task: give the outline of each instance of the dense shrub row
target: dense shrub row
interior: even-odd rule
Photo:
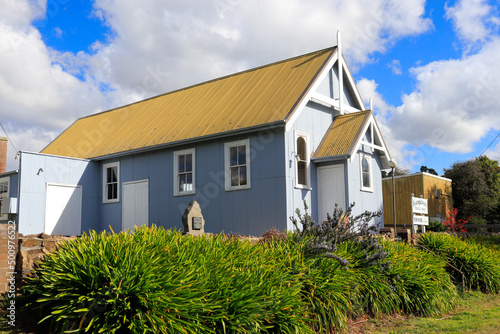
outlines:
[[[435,315],[449,309],[458,298],[457,289],[451,281],[457,278],[450,269],[450,264],[468,275],[466,286],[497,293],[500,276],[498,263],[483,255],[461,256],[470,249],[481,250],[483,240],[464,241],[448,235],[428,234],[421,239],[422,250],[406,244],[383,241],[379,243],[386,256],[379,261],[387,264],[367,262],[371,254],[359,247],[359,240],[345,240],[335,245],[335,256],[307,256],[311,238],[294,234],[271,236],[264,242],[256,244],[222,235],[197,237],[184,236],[178,231],[142,227],[131,233],[92,233],[72,242],[68,242],[55,253],[48,255],[25,287],[24,292],[28,309],[35,319],[50,327],[50,332],[129,333],[306,333],[327,332],[344,328],[352,317],[363,314],[403,313],[425,315]],[[492,247],[488,248],[492,256],[499,253]]]
[[[446,261],[447,265],[447,270],[457,286],[470,290],[478,290],[488,293],[500,293],[500,252],[496,243],[498,237],[486,237],[482,236],[472,237],[459,237],[449,234],[428,233],[422,236],[419,241],[420,246],[432,253],[438,255]]]

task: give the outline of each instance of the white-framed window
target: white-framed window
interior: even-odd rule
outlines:
[[[372,164],[372,160],[370,155],[366,154],[360,154],[360,162],[361,184],[361,190],[366,191],[373,191]]]
[[[10,180],[9,176],[4,178],[0,178],[0,213],[2,208],[4,199],[8,198],[9,196],[9,186]],[[4,214],[2,215],[0,214],[0,221],[8,220],[8,214]]]
[[[309,168],[310,164],[309,143],[309,134],[296,131],[295,134],[295,141],[296,163],[296,188],[310,189],[310,177]]]
[[[195,194],[195,148],[179,151],[174,152],[174,195],[176,196],[192,194]]]
[[[120,168],[119,162],[114,162],[112,163],[103,164],[103,203],[112,203],[119,202],[119,194],[120,186],[119,188],[120,180]]]
[[[233,142],[225,143],[224,147],[225,153],[225,191],[234,190],[246,189],[250,188],[250,143],[249,139],[242,140]]]

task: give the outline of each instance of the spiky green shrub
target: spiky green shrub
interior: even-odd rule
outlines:
[[[447,270],[452,277],[456,285],[466,289],[477,290],[488,293],[496,293],[500,292],[500,252],[492,248],[479,243],[474,243],[465,241],[454,235],[438,233],[427,233],[419,238],[419,245],[423,248],[443,258],[447,263]]]
[[[460,236],[461,239],[467,242],[476,244],[491,248],[495,250],[500,251],[500,235],[482,234],[465,234]]]
[[[300,296],[301,288],[301,274],[289,269],[293,262],[302,263],[302,255],[292,249],[285,243],[278,245],[253,245],[248,242],[227,239],[223,236],[192,237],[155,227],[151,228],[141,227],[132,234],[124,232],[118,234],[92,233],[74,241],[65,243],[60,249],[47,257],[23,291],[31,297],[32,302],[27,308],[39,310],[43,322],[50,321],[51,332],[126,333],[245,333],[275,332],[290,333],[310,331],[305,320],[305,306]]]
[[[47,255],[36,272],[36,277],[29,280],[23,291],[37,299],[29,308],[40,310],[42,321],[50,321],[52,332],[60,333],[81,330],[91,333],[140,332],[186,332],[201,331],[203,322],[211,321],[202,290],[192,289],[189,283],[195,280],[196,273],[190,268],[179,265],[167,260],[164,242],[167,235],[163,231],[155,230],[150,231],[150,238],[144,238],[144,234],[138,233],[134,235],[126,233],[113,234],[92,232],[76,240],[66,242],[54,253]],[[178,261],[188,260],[191,253],[178,254]],[[171,237],[179,239],[179,235],[172,232]]]
[[[391,286],[398,299],[396,307],[404,313],[428,316],[437,315],[449,309],[456,303],[458,295],[456,288],[453,284],[446,270],[446,262],[441,258],[429,252],[417,249],[405,243],[385,241],[381,243],[388,254],[388,258],[391,262],[391,267],[387,275]]]

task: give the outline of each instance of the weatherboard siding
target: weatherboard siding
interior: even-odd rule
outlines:
[[[98,168],[99,164],[85,160],[45,155],[35,153],[21,152],[20,174],[19,207],[19,232],[26,235],[40,233],[45,230],[46,194],[47,183],[67,185],[77,185],[82,186],[82,219],[81,221],[82,231],[87,231],[91,229],[99,229],[99,202],[100,200]]]
[[[285,159],[287,178],[287,217],[297,216],[295,212],[297,208],[304,212],[304,200],[306,201],[310,212],[316,221],[318,216],[317,193],[317,182],[316,165],[311,161],[309,166],[310,180],[310,189],[301,189],[296,187],[296,177],[297,173],[296,169],[295,134],[298,131],[309,135],[309,155],[317,148],[330,125],[333,120],[334,112],[330,109],[315,103],[309,102],[301,112],[299,116],[285,136],[287,153]],[[293,224],[288,218],[287,225],[287,230],[294,230]]]
[[[381,170],[382,166],[380,158],[378,154],[372,153],[370,149],[365,149],[362,148],[352,157],[348,163],[348,171],[347,182],[349,190],[347,200],[348,204],[356,203],[353,209],[353,215],[358,215],[366,211],[373,211],[371,212],[383,211],[383,196],[381,184],[382,184]],[[373,189],[372,191],[367,191],[361,190],[361,171],[360,154],[365,153],[371,156],[372,185]],[[376,218],[373,223],[378,223],[384,220],[381,218]]]
[[[181,218],[184,211],[190,201],[195,200],[199,203],[206,222],[205,232],[218,233],[222,231],[247,235],[260,235],[273,226],[284,231],[286,223],[283,219],[286,211],[285,170],[282,161],[284,154],[283,133],[279,130],[269,130],[248,135],[244,135],[196,143],[196,144],[132,155],[113,160],[102,161],[103,164],[120,160],[120,183],[145,179],[149,179],[149,220],[147,224],[154,224],[168,228],[183,229]],[[225,191],[224,174],[224,143],[250,138],[250,155],[251,189]],[[195,194],[191,195],[174,196],[174,151],[195,148]],[[116,230],[121,230],[121,201],[117,203],[102,204],[102,229],[106,229],[109,224]]]

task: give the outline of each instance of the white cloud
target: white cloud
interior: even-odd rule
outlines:
[[[390,68],[393,73],[397,75],[401,75],[402,73],[402,68],[401,64],[399,60],[392,60],[391,62],[387,64],[387,67]]]
[[[371,61],[374,52],[383,52],[400,38],[421,33],[429,29],[433,24],[424,17],[425,0],[343,0],[339,1],[305,0],[248,1],[234,0],[201,1],[197,0],[172,1],[98,0],[94,2],[94,16],[99,18],[113,31],[106,42],[95,42],[92,52],[62,53],[45,46],[39,31],[32,25],[33,21],[56,16],[62,9],[60,2],[41,0],[0,0],[0,102],[0,116],[17,148],[23,150],[38,151],[78,117],[181,87],[336,44],[336,31],[341,28],[346,56],[352,69]],[[9,162],[9,169],[17,162]]]
[[[496,58],[500,50],[500,40],[496,39],[478,53],[460,60],[437,61],[412,70],[417,80],[417,90],[411,94],[402,96],[403,104],[391,118],[390,122],[395,133],[415,145],[427,144],[448,152],[467,153],[473,151],[473,144],[478,141],[491,129],[500,129],[500,114],[496,109],[498,97],[500,93],[500,68],[497,63]]]
[[[29,1],[23,0],[0,0],[0,8],[2,9],[0,12],[0,23],[10,26],[16,29],[24,29],[30,26],[31,22],[35,19],[39,19],[44,17],[46,4],[47,0],[33,0]]]
[[[336,44],[336,30],[342,30],[345,51],[352,69],[369,61],[371,53],[382,52],[396,40],[405,36],[418,34],[431,28],[431,22],[423,17],[425,1],[403,1],[363,0],[330,2],[319,0],[234,1],[224,0],[202,2],[190,0],[166,6],[163,1],[140,2],[128,0],[118,2],[109,0],[97,0],[95,4],[96,16],[101,17],[116,34],[109,45],[99,45],[97,54],[90,60],[91,70],[97,79],[109,83],[116,89],[132,97],[138,92],[145,97],[212,78],[326,47]]]
[[[498,161],[500,161],[500,138],[497,137],[494,143],[493,142],[493,147],[485,151],[484,155],[485,155],[491,159]]]
[[[478,53],[459,60],[449,60],[437,61],[411,70],[416,80],[416,90],[410,94],[401,96],[403,104],[397,107],[387,104],[377,90],[377,83],[372,80],[363,79],[358,82],[358,87],[362,95],[366,97],[373,96],[377,119],[392,156],[402,163],[405,168],[412,168],[421,164],[426,156],[431,155],[438,149],[446,152],[457,153],[470,153],[475,149],[474,145],[492,131],[500,131],[500,114],[497,109],[500,92],[500,68],[496,60],[500,50],[500,39],[494,39]],[[498,155],[500,144],[492,149],[488,153]]]
[[[488,4],[488,0],[458,0],[456,5],[451,7],[445,6],[446,18],[452,21],[458,36],[470,47],[476,43],[486,41],[499,24],[499,19],[495,15],[494,8]]]

